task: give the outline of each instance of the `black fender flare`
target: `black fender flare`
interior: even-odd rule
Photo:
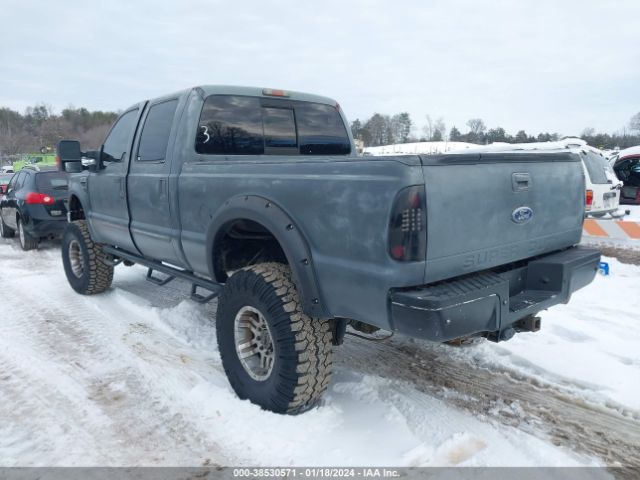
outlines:
[[[323,300],[319,286],[310,249],[304,234],[299,227],[283,209],[271,200],[257,195],[240,195],[227,200],[224,204],[216,213],[207,231],[206,243],[207,247],[207,264],[211,278],[216,278],[214,268],[214,250],[217,242],[225,232],[225,226],[234,221],[244,219],[257,222],[270,231],[279,243],[284,252],[292,271],[293,279],[297,287],[305,313],[311,317],[325,319],[331,318]]]
[[[85,219],[91,236],[94,238],[93,226],[89,216],[89,212],[90,204],[88,192],[80,188],[74,188],[75,186],[70,183],[70,190],[68,194],[67,215],[67,221],[72,222],[76,220]],[[72,200],[75,196],[84,216],[80,215],[78,210],[72,209]]]
[[[87,185],[88,176],[83,176],[81,183],[80,175],[78,178],[71,178],[69,182],[69,188],[67,197],[68,199],[68,210],[72,215],[77,212],[71,210],[71,201],[72,197],[76,197],[77,200],[85,214],[85,218],[87,216],[90,205],[89,197],[86,185]],[[72,218],[73,221],[78,218]]]

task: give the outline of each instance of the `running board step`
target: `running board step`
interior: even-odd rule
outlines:
[[[196,275],[192,272],[184,270],[122,250],[118,248],[110,246],[105,246],[104,251],[113,256],[116,261],[121,260],[124,262],[136,263],[144,266],[148,268],[146,279],[155,285],[162,286],[177,278],[184,280],[191,283],[191,299],[199,303],[205,303],[218,296],[223,288],[223,285]],[[199,287],[212,293],[208,295],[203,295],[196,292]],[[152,274],[157,271],[168,276],[165,278],[160,278]]]
[[[205,296],[197,293],[198,285],[192,284],[191,288],[190,299],[198,303],[203,304],[207,303],[215,298],[219,295],[219,291],[214,291],[210,294]],[[205,288],[204,286],[200,288]]]
[[[146,276],[146,280],[156,285],[161,286],[165,285],[176,278],[175,277],[170,275],[164,278],[153,277],[153,273],[154,269],[150,267],[149,266]]]

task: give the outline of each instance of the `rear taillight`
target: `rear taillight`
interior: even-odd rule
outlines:
[[[33,192],[28,192],[25,197],[25,203],[30,204],[35,204],[52,205],[55,203],[55,199],[51,196],[46,194]]]
[[[423,186],[413,186],[404,189],[398,194],[394,202],[389,227],[389,252],[392,258],[399,261],[425,261],[426,251],[426,201]]]
[[[593,203],[593,199],[594,195],[592,190],[586,190],[585,204],[587,210],[590,210]]]

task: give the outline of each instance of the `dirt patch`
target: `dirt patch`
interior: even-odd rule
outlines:
[[[636,265],[640,265],[640,250],[635,250],[622,248],[618,247],[608,246],[597,246],[601,251],[603,255],[616,258],[623,263]]]
[[[557,445],[600,458],[605,464],[640,467],[640,414],[631,411],[621,412],[613,408],[591,404],[579,397],[545,382],[524,376],[514,371],[497,367],[491,369],[474,365],[448,354],[447,347],[403,339],[396,339],[381,343],[372,343],[357,339],[351,340],[336,352],[337,363],[366,373],[409,382],[417,389],[476,415],[480,415],[538,437],[546,437]]]

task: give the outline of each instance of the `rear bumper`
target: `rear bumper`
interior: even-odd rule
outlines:
[[[485,335],[495,339],[504,338],[501,334],[509,329],[527,330],[520,321],[525,318],[556,304],[568,302],[572,293],[590,283],[596,274],[601,254],[596,249],[577,246],[560,252],[536,258],[525,265],[506,270],[497,269],[477,273],[451,280],[413,289],[391,290],[389,299],[393,331],[413,337],[440,342],[471,335]]]
[[[62,235],[67,224],[66,217],[64,217],[58,220],[40,220],[31,218],[29,222],[24,225],[25,230],[31,235],[35,237],[57,237]]]

